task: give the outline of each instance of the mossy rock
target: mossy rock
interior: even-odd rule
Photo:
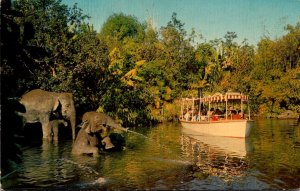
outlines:
[[[299,114],[290,110],[286,110],[288,111],[285,111],[276,117],[279,119],[298,119],[299,118]]]

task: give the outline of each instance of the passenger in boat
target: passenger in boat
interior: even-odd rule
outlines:
[[[210,116],[214,115],[214,108],[211,108],[210,111],[207,112],[208,117],[212,117]]]
[[[216,111],[214,111],[211,117],[212,122],[213,121],[217,121],[218,120],[218,116]]]
[[[232,106],[230,106],[228,110],[228,116],[230,116],[234,113],[231,113],[234,111]]]
[[[213,115],[211,118],[212,121],[218,121],[218,119],[219,119],[217,115]]]
[[[238,114],[239,114],[241,119],[244,119],[244,113],[240,110],[239,109]]]
[[[197,112],[195,112],[194,116],[193,121],[199,121],[199,113]]]
[[[223,112],[219,109],[217,108],[215,112],[215,116],[216,114],[219,118],[222,117],[223,117]]]
[[[241,119],[241,116],[238,114],[237,113],[234,109],[232,112],[232,114],[231,118],[234,120]]]
[[[236,110],[231,110],[230,112],[230,116],[236,115],[237,114]]]
[[[202,120],[200,121],[207,121],[207,119],[206,112],[204,111],[202,111],[200,119]]]
[[[211,108],[211,110],[209,112],[208,117],[210,117],[212,121],[217,121],[218,120],[218,116],[215,110],[213,109],[215,108]]]
[[[236,109],[235,111],[231,105],[228,110],[227,117],[228,115],[228,119],[232,119],[232,116],[236,114],[237,114]]]
[[[191,116],[190,115],[190,111],[187,111],[185,115],[184,116],[185,120],[188,121],[189,121]]]

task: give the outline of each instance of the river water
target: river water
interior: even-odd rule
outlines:
[[[179,123],[164,123],[151,128],[135,129],[139,133],[145,134],[148,138],[129,133],[125,134],[126,140],[126,149],[120,152],[104,153],[100,157],[82,156],[73,156],[71,152],[72,140],[62,141],[57,144],[45,142],[40,146],[34,146],[23,151],[23,160],[16,172],[1,180],[2,188],[9,190],[38,189],[79,190],[152,189],[156,190],[171,189],[190,189],[194,190],[209,189],[218,190],[231,189],[295,189],[300,188],[300,124],[294,120],[264,120],[255,120],[249,139],[220,138],[205,136],[193,136],[187,132],[183,131]]]

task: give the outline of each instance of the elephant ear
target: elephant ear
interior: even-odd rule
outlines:
[[[60,103],[59,99],[56,99],[53,106],[53,111],[56,111],[58,108],[60,104]]]

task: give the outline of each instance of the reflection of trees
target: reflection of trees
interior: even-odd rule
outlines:
[[[196,165],[195,172],[199,171],[203,174],[207,174],[209,176],[217,176],[223,178],[228,181],[235,177],[245,176],[245,171],[248,167],[248,162],[243,158],[235,157],[223,151],[206,144],[188,136],[182,134],[181,142],[183,153],[186,157],[191,159]]]
[[[253,130],[251,138],[254,146],[254,152],[248,156],[250,163],[250,168],[257,168],[261,173],[266,175],[268,178],[262,177],[273,183],[273,179],[279,180],[276,184],[284,185],[285,188],[299,188],[300,176],[299,172],[300,170],[300,154],[299,150],[300,142],[300,127],[298,122],[294,120],[281,120],[270,119],[266,120],[255,120],[255,128]]]
[[[155,187],[157,183],[161,181],[166,186],[167,184],[171,188],[174,184],[174,182],[178,182],[185,178],[186,174],[179,174],[175,172],[181,172],[191,164],[181,158],[180,137],[181,132],[179,128],[181,126],[175,126],[171,123],[167,123],[156,126],[146,133],[142,133],[147,135],[148,139],[132,134],[128,134],[126,139],[127,149],[121,153],[119,152],[106,154],[105,159],[102,164],[102,172],[106,178],[116,181],[123,189],[136,188],[146,189]]]

